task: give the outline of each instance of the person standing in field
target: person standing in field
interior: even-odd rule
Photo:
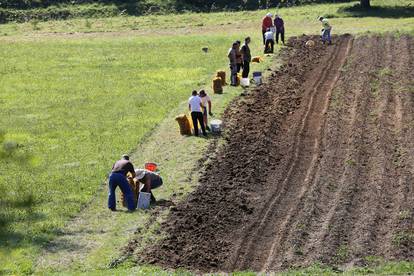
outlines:
[[[263,45],[267,44],[266,43],[265,33],[266,33],[268,29],[273,27],[272,16],[271,12],[270,14],[269,12],[262,20],[262,29]]]
[[[285,43],[285,33],[284,22],[282,18],[278,15],[276,15],[275,17],[274,24],[275,28],[276,26],[276,42],[278,45],[279,41],[279,35],[280,35],[283,46]]]
[[[241,43],[242,42],[238,40],[237,42],[236,40],[237,46],[236,51],[237,67],[237,73],[241,73],[240,72],[243,67],[243,57],[240,51]]]
[[[205,91],[206,90],[201,90],[199,94],[203,107],[203,114],[204,122],[206,129],[206,130],[210,131],[210,129],[208,125],[208,115],[212,116],[212,106],[210,97],[209,97]]]
[[[233,43],[232,48],[229,49],[228,55],[230,68],[231,74],[231,86],[237,86],[237,49],[238,45],[235,41],[235,43]]]
[[[200,124],[202,131],[203,134],[206,138],[207,134],[205,128],[203,117],[202,109],[203,107],[201,99],[198,95],[197,91],[193,90],[192,95],[189,99],[188,104],[189,102],[189,109],[191,113],[192,120],[194,128],[194,132],[195,136],[199,136],[199,131],[198,124]]]
[[[243,56],[243,70],[242,77],[244,78],[248,78],[250,70],[251,56],[249,45],[251,41],[250,37],[246,37],[245,40],[245,42],[241,49],[241,53]]]
[[[330,46],[332,44],[331,37],[331,33],[332,27],[329,23],[328,19],[321,16],[320,18],[319,16],[319,20],[322,24],[322,28],[323,26],[321,37],[324,45],[327,40]]]
[[[108,204],[108,208],[112,211],[116,211],[116,200],[115,191],[118,185],[125,197],[127,203],[127,207],[129,211],[134,211],[136,208],[133,193],[130,187],[127,178],[128,171],[133,176],[131,177],[135,177],[135,172],[133,164],[130,161],[128,155],[123,155],[121,160],[117,161],[112,167],[112,171],[109,177],[109,183]]]
[[[270,27],[265,34],[265,48],[264,52],[265,54],[270,53],[274,53],[274,33]]]

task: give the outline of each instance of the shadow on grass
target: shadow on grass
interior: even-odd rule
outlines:
[[[33,223],[44,220],[45,216],[34,211],[35,200],[32,194],[27,194],[15,199],[0,199],[0,248],[18,248],[24,245],[22,243],[28,242],[40,245],[45,243],[47,240],[44,235],[38,235],[34,236],[25,231],[17,231],[14,227],[15,224],[22,223],[26,224],[28,229]]]
[[[407,18],[414,17],[414,6],[373,6],[369,9],[364,9],[358,4],[349,7],[345,7],[338,9],[338,13],[343,14],[347,16],[354,17],[370,17],[391,18]]]

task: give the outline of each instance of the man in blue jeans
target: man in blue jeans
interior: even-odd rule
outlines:
[[[124,195],[127,205],[129,211],[135,211],[136,207],[133,194],[128,182],[127,177],[128,172],[132,174],[132,177],[135,177],[135,172],[133,164],[130,161],[128,155],[123,155],[121,160],[117,161],[112,167],[112,171],[109,177],[109,185],[108,204],[108,208],[112,211],[116,211],[116,200],[115,191],[118,185]]]

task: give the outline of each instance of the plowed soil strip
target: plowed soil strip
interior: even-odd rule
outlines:
[[[163,225],[166,238],[137,256],[140,262],[153,263],[170,268],[182,267],[203,272],[249,270],[265,272],[278,271],[288,267],[309,265],[316,261],[337,265],[360,264],[366,256],[379,256],[389,259],[413,259],[414,245],[414,205],[413,114],[414,110],[412,38],[407,36],[399,37],[363,37],[355,40],[349,35],[335,37],[335,45],[327,46],[317,42],[314,48],[305,48],[305,41],[318,38],[304,36],[291,39],[282,54],[285,64],[269,78],[268,83],[233,102],[226,112],[226,142],[207,165],[198,187],[186,200],[173,208],[167,221]]]

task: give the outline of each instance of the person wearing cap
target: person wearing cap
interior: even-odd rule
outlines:
[[[237,49],[238,45],[235,41],[235,44],[234,42],[231,49],[230,47],[228,54],[229,62],[231,73],[231,86],[237,86]]]
[[[264,53],[274,53],[274,33],[270,27],[265,34],[265,36],[266,40]]]
[[[162,186],[163,185],[163,181],[162,177],[155,173],[151,171],[143,169],[136,169],[135,172],[135,179],[141,183],[145,185],[144,186],[141,191],[146,192],[151,194],[151,203],[155,203],[157,201],[156,200],[152,192],[152,189],[156,189]]]
[[[208,115],[212,116],[213,115],[212,110],[212,106],[210,97],[209,97],[205,91],[206,90],[201,90],[199,94],[200,97],[202,102],[203,108],[203,112],[204,124],[206,128],[207,131],[210,131],[210,129],[208,126]]]
[[[279,39],[279,35],[280,35],[282,43],[285,44],[285,33],[284,22],[282,18],[278,15],[276,15],[274,21],[274,25],[276,29],[276,42],[278,45]]]
[[[266,41],[265,34],[266,33],[268,29],[273,27],[272,15],[273,14],[269,13],[262,19],[262,29],[263,45],[266,45]]]
[[[192,120],[194,129],[194,135],[197,136],[199,135],[199,130],[198,125],[200,124],[202,132],[205,137],[207,136],[207,132],[206,132],[204,123],[202,109],[203,107],[201,99],[198,94],[198,93],[195,89],[192,93],[192,95],[189,99],[188,104],[189,102],[189,109],[191,113]]]
[[[108,204],[108,208],[113,211],[116,211],[116,202],[115,189],[119,186],[121,190],[125,197],[127,203],[127,207],[130,212],[136,209],[133,193],[129,185],[127,178],[127,174],[131,173],[132,177],[135,177],[135,172],[133,164],[130,161],[128,155],[123,155],[121,159],[119,160],[113,165],[111,173],[109,177],[109,183]]]
[[[246,37],[245,40],[245,42],[241,49],[241,52],[243,56],[243,69],[242,78],[248,78],[249,73],[250,71],[250,67],[251,59],[252,59],[250,50],[249,45],[251,41],[250,37]]]
[[[324,45],[327,40],[329,44],[332,44],[331,37],[331,33],[332,27],[329,23],[328,19],[321,16],[320,18],[319,16],[319,20],[322,24],[323,30],[322,28],[322,33],[321,37]]]

